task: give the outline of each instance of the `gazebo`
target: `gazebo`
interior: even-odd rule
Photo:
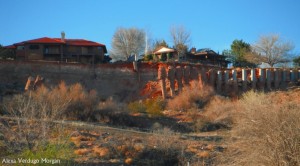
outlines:
[[[159,59],[160,60],[164,61],[168,60],[167,61],[172,58],[176,57],[177,53],[177,51],[173,49],[165,47],[161,47],[161,48],[154,52],[155,57]]]

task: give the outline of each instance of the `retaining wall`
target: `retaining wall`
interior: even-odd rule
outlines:
[[[300,86],[300,69],[295,68],[291,69],[285,68],[270,68],[264,69],[260,68],[250,69],[241,68],[233,69],[220,69],[202,66],[202,67],[193,66],[189,65],[181,66],[176,66],[172,65],[168,66],[163,66],[161,65],[158,70],[159,81],[161,82],[162,96],[164,97],[169,96],[173,96],[174,91],[180,92],[183,86],[189,85],[189,82],[193,80],[200,81],[204,84],[207,84],[215,88],[216,91],[220,94],[227,95],[231,94],[238,95],[242,93],[251,89],[263,91],[284,90],[292,86]],[[166,89],[170,89],[170,93],[166,92]],[[177,85],[176,90],[175,88],[175,84]],[[167,84],[170,87],[166,87]],[[166,73],[168,74],[161,74]]]
[[[95,89],[101,97],[105,98],[112,97],[121,100],[133,100],[139,97],[139,91],[148,81],[157,79],[157,64],[143,63],[137,64],[138,68],[138,71],[134,70],[133,64],[131,63],[110,64],[88,65],[67,63],[49,62],[38,62],[34,61],[28,62],[6,61],[0,61],[0,84],[10,84],[14,85],[17,84],[24,88],[28,78],[31,76],[35,78],[38,75],[45,78],[45,85],[51,86],[56,85],[62,80],[66,82],[66,84],[80,83],[88,90]]]

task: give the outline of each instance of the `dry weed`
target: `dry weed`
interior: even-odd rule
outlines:
[[[197,82],[193,81],[189,87],[185,87],[181,93],[177,96],[169,101],[167,105],[167,108],[172,110],[181,111],[186,111],[191,108],[203,108],[210,99],[210,98],[214,96],[214,92],[212,88],[208,86],[200,86]]]
[[[299,92],[273,92],[269,94],[251,92],[247,92],[239,103],[242,109],[239,114],[236,115],[237,124],[234,128],[233,133],[233,140],[229,146],[227,152],[220,165],[276,165],[280,166],[289,165],[300,165],[300,117],[300,98],[294,96],[299,96]]]

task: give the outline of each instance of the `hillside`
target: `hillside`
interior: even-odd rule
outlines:
[[[238,98],[226,98],[215,94],[214,90],[210,87],[202,86],[192,82],[190,87],[185,88],[182,93],[171,99],[163,100],[155,95],[151,98],[129,102],[122,102],[109,98],[102,100],[94,90],[87,91],[81,84],[66,85],[62,83],[55,87],[49,88],[42,86],[35,91],[28,92],[11,96],[5,96],[1,104],[1,158],[10,159],[20,158],[41,160],[46,158],[53,162],[60,162],[64,164],[93,165],[118,165],[122,164],[133,165],[187,165],[231,165],[235,163],[246,165],[267,163],[271,165],[275,162],[282,162],[299,163],[299,141],[298,137],[300,100],[299,89],[295,89],[287,91],[264,93],[251,91]],[[277,154],[281,158],[273,158],[266,152],[271,152],[278,148]],[[256,143],[260,148],[250,148]],[[256,152],[260,157],[250,155]],[[259,130],[260,136],[255,135]],[[277,139],[289,141],[276,141]],[[289,158],[284,157],[288,154]]]

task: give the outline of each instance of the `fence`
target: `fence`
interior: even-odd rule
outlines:
[[[176,89],[179,94],[183,87],[189,85],[189,81],[195,80],[201,82],[201,84],[207,84],[215,88],[216,92],[224,95],[233,94],[237,95],[242,93],[251,89],[256,90],[265,91],[269,91],[282,89],[282,90],[286,89],[291,86],[299,85],[300,81],[300,69],[269,68],[265,69],[260,68],[250,69],[243,68],[231,69],[216,69],[205,67],[198,67],[186,65],[187,66],[164,66],[160,65],[158,71],[158,78],[161,85],[162,97],[165,98],[167,97],[167,89],[170,89],[170,97],[174,96]]]

